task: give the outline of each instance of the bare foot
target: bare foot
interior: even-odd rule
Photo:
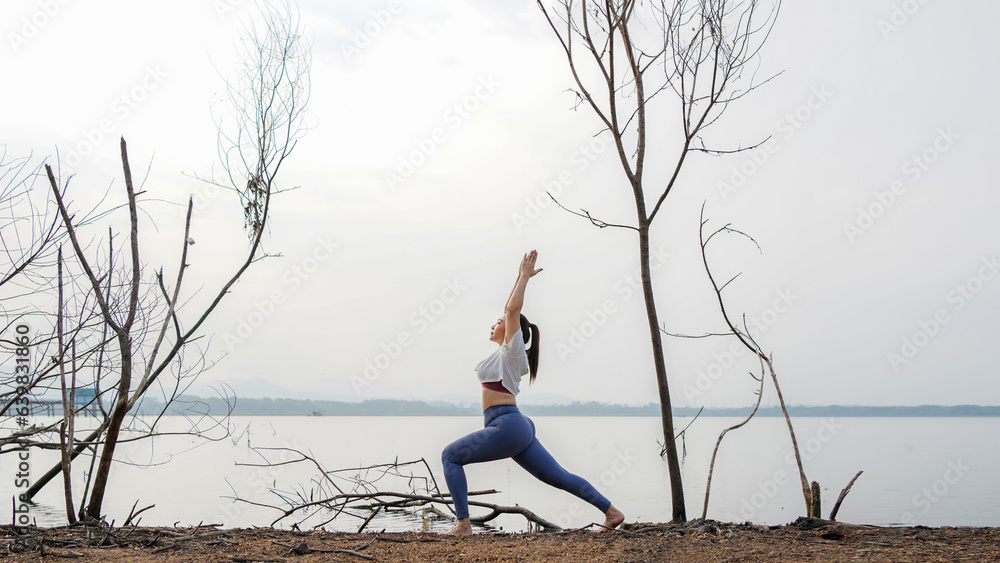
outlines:
[[[458,519],[458,523],[450,530],[442,535],[449,535],[453,536],[464,537],[473,535],[473,532],[469,518]]]
[[[602,527],[595,531],[599,533],[615,529],[624,522],[625,518],[624,514],[612,505],[605,514],[606,519]]]

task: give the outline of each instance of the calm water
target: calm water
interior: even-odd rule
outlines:
[[[279,504],[280,500],[269,488],[290,492],[305,490],[318,473],[306,464],[265,467],[236,465],[263,462],[248,446],[290,448],[310,453],[329,470],[425,458],[444,490],[439,451],[452,440],[482,426],[481,417],[233,417],[232,436],[212,443],[176,435],[123,446],[104,507],[108,519],[123,523],[136,499],[139,507],[157,505],[143,514],[142,525],[215,523],[241,527],[270,524],[279,512],[231,500],[236,496],[257,502]],[[808,479],[821,483],[823,516],[827,516],[841,490],[859,469],[864,471],[842,505],[837,519],[854,523],[986,526],[1000,526],[1000,449],[991,437],[1000,433],[1000,418],[800,418],[793,420]],[[657,441],[662,441],[658,417],[534,417],[539,439],[567,469],[588,479],[634,521],[669,521],[671,517],[668,475]],[[784,420],[779,418],[755,418],[749,425],[726,435],[716,463],[708,516],[719,520],[773,524],[787,523],[804,514],[804,502]],[[467,466],[470,488],[501,491],[480,500],[505,505],[519,504],[562,526],[582,526],[601,518],[597,510],[571,496],[536,481],[510,460]],[[687,432],[683,469],[688,518],[701,515],[709,459],[720,430],[740,420],[727,418],[699,418]],[[32,513],[41,525],[64,523],[61,482],[54,481],[40,495]],[[371,529],[408,530],[445,528],[449,523],[410,516],[380,515],[369,525]],[[13,456],[0,455],[0,492],[6,497],[13,493]],[[52,452],[36,452],[32,458],[32,474],[39,474],[57,459]],[[506,515],[492,523],[507,530],[525,530],[524,518]],[[379,489],[408,492],[408,482],[388,477],[378,483]],[[360,519],[342,516],[325,528],[351,530],[360,526]],[[171,418],[160,431],[187,429],[183,420]],[[270,451],[272,460],[291,460],[289,452]],[[83,491],[83,478],[76,478],[75,492]]]

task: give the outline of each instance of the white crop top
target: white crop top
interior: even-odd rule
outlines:
[[[524,341],[520,327],[509,342],[502,344],[491,354],[477,365],[475,369],[478,378],[481,383],[500,382],[511,394],[516,396],[519,391],[519,383],[522,377],[530,372]]]

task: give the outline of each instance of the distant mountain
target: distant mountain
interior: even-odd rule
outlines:
[[[245,416],[301,416],[305,415],[328,416],[473,416],[481,414],[481,406],[476,402],[472,404],[458,404],[439,401],[432,402],[400,399],[371,399],[363,401],[344,401],[280,398],[254,398],[238,396],[231,414]],[[792,417],[971,417],[1000,416],[1000,406],[977,406],[973,405],[951,406],[833,406],[791,406],[787,409]],[[622,405],[594,402],[574,402],[567,404],[553,404],[545,405],[521,404],[524,413],[533,416],[660,416],[660,406],[654,403],[643,405]],[[186,396],[169,410],[167,414],[183,414],[189,409],[221,415],[225,414],[229,405],[219,397],[205,398]],[[693,417],[701,411],[700,416],[744,417],[749,413],[750,408],[712,408],[674,407],[673,412],[675,417]],[[783,415],[778,406],[769,406],[758,409],[757,417],[778,417]],[[145,414],[157,412],[163,407],[148,400],[142,407]]]
[[[276,384],[265,378],[256,377],[242,380],[220,380],[219,384],[207,385],[203,384],[192,386],[191,394],[203,397],[219,397],[218,388],[222,388],[224,393],[234,395],[239,399],[268,399],[326,400],[344,402],[359,402],[363,399],[356,396],[332,394],[313,389],[304,390],[289,388]]]
[[[276,399],[315,400],[354,403],[375,400],[391,400],[425,402],[440,406],[479,406],[481,402],[481,395],[449,393],[438,395],[431,398],[413,396],[375,397],[366,398],[354,395],[333,394],[311,389],[302,390],[283,386],[261,377],[245,379],[228,379],[210,384],[195,382],[188,394],[200,397],[220,397],[220,388],[224,394],[234,395],[239,399]],[[542,393],[540,394],[524,394],[518,398],[518,404],[536,406],[569,405],[580,401],[571,397],[558,394]]]
[[[569,405],[579,400],[564,395],[547,393],[536,394],[534,393],[528,393],[518,396],[518,403],[522,405]],[[475,395],[449,393],[436,396],[430,401],[433,403],[438,402],[447,403],[455,405],[480,405],[481,401],[481,395]],[[421,398],[409,397],[408,400],[422,400]]]
[[[455,405],[464,405],[464,406],[481,404],[481,397],[477,395],[467,395],[452,393],[447,393],[445,394],[437,395],[430,401],[433,403],[445,403]]]
[[[568,405],[579,401],[570,397],[564,395],[543,393],[537,394],[532,393],[519,396],[518,401],[520,405],[534,405],[538,406],[559,405]]]

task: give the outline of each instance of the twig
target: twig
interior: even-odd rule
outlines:
[[[357,552],[353,550],[347,549],[337,549],[332,551],[332,553],[343,553],[352,555],[368,560],[373,560],[374,558],[373,556]]]
[[[126,527],[130,525],[133,518],[134,518],[143,512],[156,506],[154,505],[150,505],[136,512],[135,509],[138,503],[138,498],[134,504],[132,508],[128,517],[124,523],[122,527]]]
[[[794,430],[773,365],[772,358],[765,353],[751,334],[746,322],[746,315],[743,316],[743,332],[736,327],[728,314],[722,292],[726,285],[733,280],[735,276],[720,287],[713,274],[708,262],[706,249],[712,238],[721,233],[734,233],[747,238],[760,248],[754,239],[741,231],[732,228],[727,224],[705,237],[705,227],[707,223],[704,214],[706,202],[703,202],[700,216],[699,239],[703,265],[717,299],[724,321],[734,336],[749,350],[757,356],[766,366],[774,387],[788,430],[799,474],[807,516],[818,517],[818,499],[815,499],[803,467],[802,460]]]
[[[403,543],[426,542],[440,542],[440,539],[432,538],[424,538],[408,539],[391,537],[383,536],[379,536],[376,538],[380,541],[384,541],[392,543]]]
[[[546,192],[549,196],[556,204],[558,206],[569,213],[587,219],[595,226],[599,228],[613,227],[629,229],[637,231],[640,230],[638,228],[630,225],[608,223],[604,221],[595,218],[586,210],[581,209],[581,212],[577,212],[570,210],[561,204],[550,192]]]
[[[291,494],[271,488],[271,492],[283,500],[287,508],[237,497],[233,500],[276,510],[282,513],[272,521],[272,525],[307,510],[307,515],[294,525],[301,524],[312,516],[311,508],[320,508],[332,511],[334,515],[315,528],[325,524],[350,508],[366,508],[374,511],[366,516],[351,513],[363,521],[356,533],[362,533],[382,508],[415,507],[431,504],[442,504],[452,510],[453,501],[448,494],[443,494],[438,490],[433,472],[424,459],[403,463],[397,462],[328,471],[315,459],[299,451],[288,448],[279,449],[296,452],[301,457],[291,462],[309,461],[319,470],[325,483],[334,484],[331,478],[349,471],[357,473],[350,478],[354,483],[354,491],[346,492],[335,484],[336,494],[321,483],[315,481],[317,488],[311,491],[299,491]],[[560,527],[540,517],[532,511],[520,506],[504,506],[471,500],[468,505],[491,509],[489,514],[472,519],[478,523],[489,521],[501,514],[520,514],[533,523],[550,530],[560,530]],[[428,494],[403,493],[377,490],[375,481],[387,476],[405,478],[411,482],[415,479],[423,480]],[[398,470],[402,465],[423,464],[429,476],[405,475]],[[497,493],[495,489],[469,492],[469,496]],[[374,470],[380,474],[373,482],[366,472]],[[265,464],[244,464],[242,465],[267,466],[272,465],[263,454]],[[362,507],[355,505],[359,501],[366,501],[367,505]]]
[[[853,485],[863,472],[859,470],[855,476],[850,481],[840,494],[833,507],[829,516],[829,520],[834,521],[838,512],[842,502],[850,491]]]
[[[357,531],[357,533],[361,533],[364,529],[369,523],[381,510],[382,506],[377,506],[372,512],[372,514],[367,518],[365,520],[362,524]]]
[[[361,551],[367,548],[372,545],[377,541],[378,537],[378,535],[374,537],[369,541],[363,545],[359,547],[355,548],[355,551]]]
[[[725,429],[721,432],[714,447],[708,471],[703,509],[701,517],[702,521],[706,519],[711,485],[717,454],[724,436],[729,432],[738,429],[748,423],[758,410],[762,400],[764,384],[763,360],[761,360],[762,375],[759,379],[760,383],[760,387],[757,393],[758,398],[751,413],[741,422]]]
[[[181,537],[174,538],[171,542],[152,551],[154,554],[171,549],[178,546],[177,544],[188,541],[202,539],[224,535],[229,532],[221,530],[219,531],[205,532],[205,533],[190,535],[185,535]]]
[[[485,516],[470,518],[470,521],[480,523],[486,522],[504,513],[508,513],[519,514],[526,517],[530,521],[550,530],[561,530],[562,528],[555,524],[543,519],[531,511],[521,506],[515,506],[511,507],[507,506],[489,505],[492,511]],[[483,506],[488,503],[476,503],[476,505]],[[469,505],[473,504],[470,500]]]
[[[181,542],[199,539],[207,539],[205,538],[220,536],[228,534],[230,532],[223,530],[216,531],[207,532],[199,534],[188,535],[174,539],[173,543]]]
[[[424,510],[436,515],[442,518],[450,518],[450,516],[439,509],[432,505],[425,508]]]
[[[44,555],[49,555],[57,557],[66,558],[80,558],[84,557],[84,554],[70,550],[64,553],[60,552],[48,552]]]

